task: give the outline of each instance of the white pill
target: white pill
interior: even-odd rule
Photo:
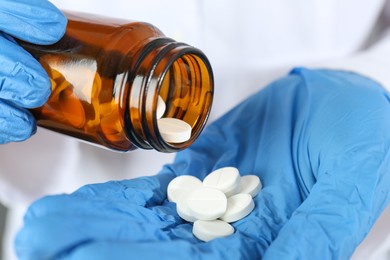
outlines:
[[[193,232],[194,236],[198,238],[200,240],[207,242],[213,239],[225,237],[230,235],[234,233],[234,228],[229,224],[223,221],[218,220],[206,221],[200,220],[198,220],[194,222],[193,227]]]
[[[160,133],[162,137],[166,142],[175,143],[179,143],[184,142],[190,139],[192,130],[191,126],[189,124],[182,120],[174,118],[160,118],[157,122],[159,130]]]
[[[252,195],[246,194],[237,194],[227,199],[227,207],[226,211],[224,215],[219,218],[224,221],[229,223],[237,221],[245,217],[253,210],[255,205],[251,196]]]
[[[183,193],[187,193],[195,189],[203,187],[202,186],[202,182],[197,178],[193,176],[189,175],[183,175],[175,178],[168,184],[167,191],[168,200],[172,202],[178,203],[177,202],[178,200]]]
[[[164,114],[166,109],[166,105],[162,97],[160,96],[158,96],[157,104],[156,115],[157,119],[160,119]]]
[[[258,176],[254,175],[247,175],[241,177],[240,186],[238,193],[244,193],[249,194],[253,197],[255,197],[262,188],[262,184],[260,179]]]
[[[205,187],[203,187],[198,189],[191,191],[188,195],[187,201],[189,210],[191,214],[190,215],[200,220],[212,220],[216,219],[220,217],[225,213],[227,205],[227,199],[224,193],[219,190]]]
[[[183,219],[189,222],[193,222],[196,221],[196,218],[192,216],[188,206],[188,197],[189,193],[184,193],[179,199],[177,203],[176,204],[176,210],[179,216]]]
[[[236,193],[239,187],[240,181],[240,175],[238,169],[234,167],[224,167],[211,172],[208,176],[207,175],[203,181],[203,186],[218,189],[225,193],[227,197],[228,197]]]

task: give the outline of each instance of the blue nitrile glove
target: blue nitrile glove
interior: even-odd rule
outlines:
[[[70,195],[60,195],[43,198],[32,205],[26,215],[24,226],[16,238],[16,251],[21,259],[255,259],[347,259],[365,236],[389,201],[390,197],[390,97],[377,83],[358,75],[347,72],[320,70],[295,69],[287,76],[275,82],[257,94],[252,96],[207,128],[193,146],[178,154],[173,164],[165,167],[158,176],[86,186]],[[166,185],[175,175],[192,174],[202,179],[213,170],[224,166],[237,166],[242,174],[257,174],[263,182],[263,189],[255,198],[256,207],[249,216],[233,224],[236,230],[233,235],[205,243],[198,240],[191,233],[192,225],[180,219],[176,213],[174,203],[166,202]]]
[[[27,109],[37,107],[43,105],[50,94],[51,85],[48,77],[44,70],[34,58],[15,42],[14,38],[37,44],[52,44],[61,38],[64,34],[67,21],[63,14],[49,2],[45,0],[1,0],[0,3],[0,144],[16,141],[21,141],[26,139],[32,135],[36,129],[36,123],[32,115]]]

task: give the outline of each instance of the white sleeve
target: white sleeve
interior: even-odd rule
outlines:
[[[319,67],[352,71],[360,74],[370,78],[378,82],[388,90],[390,90],[390,31],[388,31],[381,40],[370,48],[366,50],[349,57],[317,64],[314,64],[314,67]]]
[[[74,139],[60,135],[44,129],[39,128],[36,134],[27,141],[18,143],[11,143],[0,146],[0,202],[8,207],[12,207],[16,204],[27,204],[45,194],[49,194],[57,192],[62,192],[65,190],[58,188],[65,185],[68,181],[67,176],[69,176],[68,172],[73,172],[77,166],[80,156],[78,146],[78,142]]]
[[[387,1],[383,7],[382,13],[377,22],[376,28],[372,31],[376,31],[376,36],[374,32],[372,38],[380,39],[373,43],[366,49],[344,58],[340,58],[336,60],[331,60],[314,64],[314,67],[318,67],[353,71],[370,78],[376,81],[388,90],[390,90],[390,1]]]

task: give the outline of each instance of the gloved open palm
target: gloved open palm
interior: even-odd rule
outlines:
[[[31,113],[26,109],[35,108],[44,104],[49,96],[51,87],[49,79],[41,65],[15,41],[14,38],[37,44],[52,44],[61,38],[65,31],[66,23],[66,19],[62,13],[49,2],[45,0],[2,0],[0,3],[0,115],[0,144],[16,141],[21,141],[26,139],[32,135],[36,129],[36,123]]]
[[[389,95],[373,81],[352,73],[335,71],[298,69],[248,99],[208,127],[192,147],[178,154],[173,164],[165,167],[157,176],[86,186],[72,194],[47,197],[38,201],[31,206],[25,218],[25,224],[16,241],[17,252],[21,259],[131,259],[136,257],[142,259],[284,259],[311,259],[348,258],[367,233],[390,199],[389,149],[390,145],[390,112]],[[202,179],[213,170],[224,166],[235,166],[244,174],[257,174],[263,182],[263,189],[255,199],[256,208],[249,216],[233,224],[236,230],[234,235],[204,243],[193,237],[190,224],[180,219],[176,213],[174,204],[166,201],[166,186],[175,175],[192,174]]]

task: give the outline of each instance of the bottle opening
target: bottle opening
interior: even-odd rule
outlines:
[[[189,46],[178,43],[172,43],[161,48],[152,63],[154,64],[149,72],[147,79],[143,79],[142,101],[138,103],[140,110],[138,114],[132,117],[132,123],[139,126],[136,130],[144,140],[140,145],[148,145],[156,150],[164,152],[173,152],[184,149],[192,144],[196,139],[204,128],[210,112],[213,96],[213,89],[214,85],[212,71],[210,64],[204,54],[199,50]],[[137,124],[135,118],[139,118],[140,124]]]
[[[212,99],[212,77],[210,74],[210,69],[204,62],[202,58],[194,54],[185,54],[173,62],[165,74],[163,78],[159,93],[159,97],[165,102],[165,112],[161,118],[156,114],[158,132],[163,140],[170,146],[179,147],[190,144],[183,144],[191,139],[195,139],[201,131],[210,111]],[[168,122],[172,129],[166,129],[165,124],[159,124],[161,119],[172,118],[181,120],[189,125],[191,129],[189,138],[185,141],[185,137],[189,131],[186,126],[178,121],[174,121]],[[157,101],[156,113],[159,107]]]

